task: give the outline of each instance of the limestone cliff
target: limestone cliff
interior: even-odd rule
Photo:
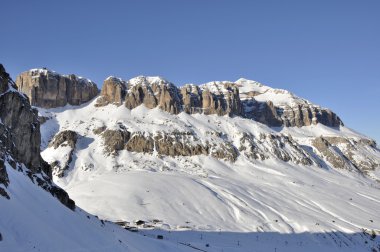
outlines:
[[[4,161],[12,165],[13,168],[25,173],[34,182],[55,196],[64,204],[73,210],[76,204],[70,199],[65,191],[53,184],[52,179],[51,167],[43,160],[40,154],[41,135],[40,134],[40,124],[38,118],[38,113],[36,109],[32,108],[27,97],[17,91],[15,84],[5,71],[4,67],[0,63],[0,156],[0,183],[7,187],[9,182],[6,169],[4,165]],[[1,188],[0,194],[7,197],[6,189]]]
[[[118,78],[112,77],[107,78],[104,82],[100,97],[97,102],[97,106],[103,106],[109,103],[120,105],[124,103],[127,108],[132,109],[142,104],[151,109],[157,107],[169,113],[176,114],[183,112],[190,114],[198,113],[202,113],[207,115],[214,114],[221,116],[239,116],[252,119],[272,127],[299,127],[313,125],[320,123],[330,127],[338,127],[344,124],[337,115],[329,110],[313,104],[301,98],[297,97],[288,91],[270,88],[258,83],[242,79],[235,82],[211,82],[199,86],[191,84],[188,84],[180,88],[160,77],[151,77],[139,76],[128,81],[124,81]]]
[[[68,104],[73,105],[79,105],[92,99],[97,96],[99,91],[95,83],[89,80],[72,74],[68,75],[62,75],[46,69],[33,69],[22,73],[16,78],[16,83],[18,90],[26,94],[30,98],[31,105],[46,108],[51,108],[64,106]]]

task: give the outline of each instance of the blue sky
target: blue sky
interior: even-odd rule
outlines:
[[[214,80],[235,80],[241,77],[256,80],[270,86],[289,90],[313,102],[332,109],[340,115],[346,125],[380,141],[380,0],[320,0],[316,1],[294,0],[283,1],[279,0],[133,0],[81,1],[13,0],[1,3],[1,16],[0,60],[15,79],[19,72],[38,67],[47,67],[62,73],[75,73],[93,80],[100,86],[107,76],[114,75],[127,79],[139,75],[161,75],[179,86],[185,83],[202,83]]]

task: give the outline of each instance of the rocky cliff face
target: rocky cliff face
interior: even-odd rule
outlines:
[[[343,137],[325,137],[321,136],[321,137],[316,138],[312,141],[312,145],[323,158],[328,162],[335,168],[353,170],[357,170],[363,174],[368,175],[369,172],[373,171],[380,166],[380,160],[375,157],[371,155],[364,155],[362,154],[369,150],[372,151],[376,150],[376,146],[373,141],[365,139],[356,140]]]
[[[271,127],[299,127],[313,125],[320,123],[330,127],[338,127],[344,124],[337,115],[331,111],[312,104],[286,91],[269,88],[252,81],[247,84],[247,80],[240,80],[236,82],[212,82],[198,86],[191,84],[178,88],[171,83],[159,77],[149,77],[139,76],[128,81],[124,81],[118,78],[112,77],[107,78],[104,82],[100,98],[98,99],[97,106],[103,106],[109,103],[120,105],[124,103],[127,108],[132,109],[142,104],[151,109],[157,107],[169,113],[176,114],[183,111],[188,114],[201,113],[208,115],[212,114],[234,116],[239,116],[252,119],[258,121]],[[282,103],[276,101],[279,99],[284,99],[285,96],[289,102]]]
[[[39,130],[38,111],[30,106],[27,97],[17,92],[16,87],[2,66],[0,69],[0,76],[2,81],[0,90],[5,90],[0,97],[0,135],[3,151],[11,153],[13,158],[21,163],[25,164],[32,172],[39,172],[44,171],[47,175],[51,175],[47,169],[39,153],[40,149],[41,136]]]
[[[68,104],[75,105],[79,105],[88,101],[98,95],[98,89],[95,83],[89,80],[72,74],[70,75],[62,75],[46,69],[33,69],[22,73],[16,78],[16,83],[18,90],[26,94],[29,98],[32,105],[45,108],[51,108],[64,106]]]
[[[130,80],[128,86],[128,91],[126,95],[125,102],[125,106],[130,109],[132,109],[142,104],[151,109],[157,107],[157,106],[161,109],[170,113],[176,114],[181,111],[181,101],[179,95],[178,89],[171,83],[161,78],[155,77],[148,77],[140,76]]]
[[[337,115],[331,111],[320,107],[308,104],[296,104],[292,106],[287,105],[285,106],[275,106],[272,101],[262,102],[257,102],[253,97],[252,99],[243,101],[243,106],[250,109],[246,109],[245,117],[250,118],[267,125],[271,127],[279,127],[283,126],[288,127],[298,127],[314,125],[319,123],[331,127],[338,127],[344,124]]]
[[[121,105],[124,101],[127,88],[127,83],[121,79],[120,78],[112,77],[113,76],[109,77],[104,81],[103,86],[101,92],[101,96],[98,100],[98,106],[103,106],[111,103],[112,104]]]
[[[65,205],[73,209],[75,206],[74,202],[68,197],[67,193],[52,183],[52,175],[50,166],[41,158],[40,151],[41,138],[40,131],[40,124],[38,120],[38,111],[32,108],[27,97],[17,91],[15,84],[5,71],[4,67],[0,63],[0,89],[2,92],[0,95],[0,183],[6,186],[9,182],[7,178],[7,173],[4,164],[5,161],[10,164],[15,169],[22,171],[31,178],[31,180],[50,192],[60,200]],[[2,189],[1,195],[6,195],[6,189]]]

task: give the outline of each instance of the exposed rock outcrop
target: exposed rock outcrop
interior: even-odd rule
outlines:
[[[68,151],[67,149],[60,149],[61,152],[65,152],[65,156],[62,160],[58,161],[58,160],[50,164],[52,166],[53,172],[52,172],[54,176],[61,177],[65,176],[67,171],[69,170],[69,166],[72,160],[73,152],[74,152],[76,143],[78,138],[78,134],[75,132],[70,130],[66,130],[58,133],[49,144],[49,147],[53,147],[55,149],[61,148],[68,147]]]
[[[45,108],[51,108],[64,106],[68,104],[75,105],[79,105],[88,101],[98,95],[99,91],[95,83],[89,80],[72,74],[68,75],[62,75],[46,69],[33,69],[22,73],[16,78],[16,83],[18,90],[26,94],[29,98],[32,105]]]
[[[130,137],[130,132],[124,129],[119,129],[115,130],[107,129],[102,134],[103,139],[106,151],[106,152],[115,154],[118,150],[123,150]]]
[[[202,110],[204,114],[216,114],[220,116],[227,115],[231,116],[234,115],[242,115],[242,108],[240,99],[239,94],[239,90],[237,86],[233,83],[228,83],[218,84],[216,83],[211,87],[215,89],[213,92],[209,89],[211,84],[203,86],[202,99]]]
[[[206,145],[201,144],[195,135],[191,132],[181,132],[176,131],[169,133],[159,132],[154,136],[155,144],[157,152],[161,155],[172,156],[185,156],[204,155],[208,155],[210,147]]]
[[[146,136],[142,133],[140,132],[136,132],[134,133],[133,133],[130,139],[126,144],[125,147],[128,151],[135,152],[149,153],[153,153],[154,149],[154,140],[150,135]]]
[[[61,146],[69,146],[73,149],[74,149],[77,141],[78,136],[76,132],[69,130],[65,130],[60,132],[53,138],[53,139],[49,145],[49,147],[53,147],[56,149]]]
[[[106,105],[110,103],[112,104],[119,105],[123,104],[125,98],[127,87],[127,82],[122,80],[122,79],[114,77],[110,76],[112,77],[109,77],[104,81],[103,86],[101,92],[101,96],[97,101],[97,106],[102,106]]]
[[[6,152],[11,153],[13,158],[17,161],[24,164],[33,172],[39,172],[43,170],[44,166],[43,161],[40,155],[40,147],[41,137],[39,129],[38,112],[31,107],[26,97],[17,92],[16,87],[6,72],[0,72],[1,84],[0,90],[7,90],[0,95],[0,137],[2,148]],[[44,170],[47,175],[51,175],[48,170]]]
[[[102,106],[112,103],[118,105],[124,103],[127,108],[132,109],[142,104],[151,109],[157,107],[170,113],[177,114],[182,111],[189,114],[199,113],[203,113],[207,115],[216,114],[220,116],[240,116],[258,121],[271,127],[299,127],[313,125],[320,123],[330,127],[338,127],[344,124],[337,115],[331,111],[312,104],[307,101],[297,97],[289,92],[284,90],[271,89],[255,82],[251,90],[244,89],[244,93],[240,95],[240,89],[244,86],[239,82],[235,83],[231,82],[212,82],[199,86],[188,84],[180,88],[178,88],[171,83],[159,77],[148,77],[140,76],[130,80],[127,82],[115,77],[110,77],[105,80],[100,97],[97,102],[97,106]],[[289,97],[290,102],[281,104],[274,103],[269,99],[276,99],[276,96],[285,96]],[[272,93],[263,101],[254,99],[266,93],[268,90]]]
[[[324,155],[331,164],[336,168],[341,168],[350,169],[354,168],[361,172],[365,174],[376,169],[376,168],[380,167],[380,161],[369,155],[364,154],[374,148],[374,141],[366,139],[360,139],[358,140],[341,137],[318,137],[313,141],[313,145],[318,151]]]
[[[182,97],[183,111],[186,113],[190,114],[197,113],[201,113],[203,112],[202,99],[202,90],[198,87],[200,86],[192,85],[188,84],[181,88],[180,89],[181,99]]]
[[[75,209],[75,203],[71,200],[66,192],[53,184],[52,180],[51,167],[41,158],[40,151],[41,138],[40,131],[40,124],[38,118],[38,114],[37,110],[32,108],[27,97],[17,91],[16,85],[5,71],[4,67],[0,63],[0,89],[2,92],[0,95],[0,169],[2,184],[7,185],[7,173],[4,164],[5,160],[15,169],[22,171],[29,176],[32,181],[51,193],[53,196],[57,197],[60,201],[71,209]],[[5,189],[2,189],[2,195],[4,196]],[[21,164],[25,164],[26,170],[25,170]]]
[[[345,159],[337,150],[337,149],[332,146],[329,142],[329,141],[322,137],[316,137],[312,142],[313,147],[316,148],[319,153],[322,157],[324,159],[328,162],[335,168],[346,169],[351,170],[352,168],[348,160]]]
[[[183,156],[210,155],[218,159],[227,160],[233,162],[236,160],[239,154],[236,148],[229,142],[211,143],[207,141],[204,143],[198,139],[194,133],[190,132],[180,132],[176,131],[170,132],[158,132],[153,135],[148,133],[138,132],[131,133],[125,129],[112,130],[108,129],[102,133],[103,141],[105,148],[105,152],[115,154],[119,151],[124,149],[131,152],[147,153],[151,154],[155,152],[159,155],[172,157]]]
[[[7,172],[4,163],[4,161],[1,157],[0,160],[0,185],[7,187],[9,183],[9,180]],[[0,186],[0,196],[2,196],[8,199],[10,198],[8,194],[5,189]]]
[[[181,102],[178,89],[171,83],[161,78],[155,77],[147,77],[141,76],[130,80],[128,86],[129,86],[128,91],[126,95],[125,102],[125,106],[130,109],[132,109],[142,104],[151,109],[157,107],[157,106],[161,109],[170,113],[176,114],[181,111]]]
[[[291,106],[275,106],[271,101],[265,102],[257,102],[253,97],[252,99],[243,101],[243,105],[246,109],[245,117],[250,118],[267,125],[271,127],[279,127],[283,126],[288,127],[300,127],[314,125],[320,123],[330,127],[336,127],[343,126],[343,123],[339,117],[334,113],[332,111],[308,104],[294,104]]]
[[[282,135],[268,134],[261,134],[258,139],[251,135],[246,133],[242,133],[242,137],[240,139],[240,144],[239,151],[243,153],[247,157],[251,159],[260,160],[265,160],[270,158],[270,156],[285,162],[292,162],[296,164],[308,165],[318,165],[318,164],[309,153],[302,148],[298,143],[289,136]]]
[[[267,125],[271,127],[279,127],[283,125],[283,122],[281,118],[278,114],[277,112],[277,108],[275,107],[271,101],[263,103],[260,103],[256,101],[252,98],[253,99],[243,101],[243,105],[245,113],[244,116],[248,118],[254,119],[254,120]]]

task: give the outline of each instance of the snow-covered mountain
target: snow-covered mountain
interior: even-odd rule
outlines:
[[[40,150],[41,137],[40,132],[40,126],[37,115],[38,111],[31,107],[26,96],[17,91],[15,84],[5,71],[4,67],[0,63],[0,251],[9,252],[44,251],[129,251],[154,251],[158,252],[169,251],[192,251],[188,246],[175,244],[168,241],[149,238],[129,232],[112,223],[99,219],[75,206],[74,202],[70,199],[65,191],[55,185],[51,179],[51,170],[47,163],[41,159]]]
[[[360,233],[363,229],[377,232],[380,226],[380,220],[376,209],[380,208],[379,177],[380,153],[374,141],[346,127],[336,114],[284,90],[274,89],[253,81],[242,79],[235,81],[213,82],[200,85],[189,84],[179,88],[163,78],[140,76],[127,81],[112,76],[105,80],[100,97],[79,106],[69,106],[52,109],[39,108],[40,114],[46,121],[42,126],[42,157],[53,166],[54,180],[84,209],[107,220],[146,221],[146,225],[167,230],[179,230],[247,232],[310,233],[314,234],[331,232]]]
[[[23,73],[23,76],[33,76],[33,81],[26,80],[37,95],[34,99],[49,106],[38,107],[41,125],[41,156],[51,165],[54,182],[68,192],[77,205],[75,212],[61,208],[56,211],[69,211],[68,223],[78,218],[78,224],[83,232],[95,225],[87,237],[101,235],[103,244],[112,244],[113,248],[127,251],[133,246],[138,251],[180,251],[184,250],[221,251],[379,251],[380,218],[378,212],[380,208],[380,153],[374,141],[346,127],[338,116],[330,110],[314,104],[285,90],[274,89],[254,81],[243,79],[235,81],[212,82],[201,85],[189,84],[179,87],[160,77],[140,76],[127,81],[113,76],[106,79],[99,96],[87,103],[85,98],[74,104],[58,95],[61,90],[71,90],[56,83],[58,73],[33,69],[34,74]],[[95,217],[118,223],[137,233],[124,231],[107,222],[103,225]],[[56,96],[67,102],[67,106],[51,108]],[[83,250],[94,251],[93,247],[79,246]],[[115,235],[122,243],[114,244]],[[163,240],[157,240],[157,235],[162,235]],[[49,90],[49,95],[44,95],[44,90]],[[90,225],[85,215],[90,215]]]

